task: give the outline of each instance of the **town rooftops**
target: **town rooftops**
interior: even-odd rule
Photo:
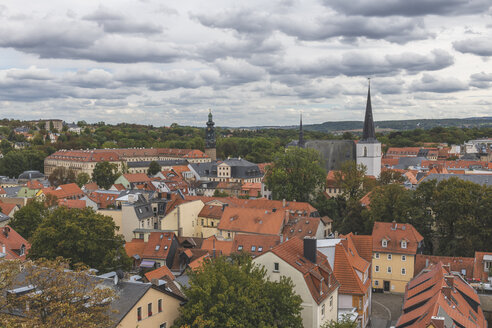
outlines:
[[[373,252],[394,253],[413,255],[416,254],[421,242],[423,241],[423,237],[420,234],[412,225],[407,223],[403,224],[394,222],[375,222],[372,233],[373,247]]]
[[[209,218],[216,219],[220,219],[222,216],[223,212],[223,208],[222,206],[214,205],[205,205],[202,209],[198,215],[198,217]]]
[[[461,274],[468,279],[472,279],[474,270],[475,258],[459,257],[437,256],[429,255],[417,254],[415,260],[415,267],[414,272],[416,276],[423,270],[432,264],[437,264],[440,262],[445,265],[449,265],[452,272],[456,272]]]
[[[280,236],[267,235],[245,234],[236,234],[233,241],[232,252],[246,252],[255,257],[271,249],[280,243]]]
[[[170,232],[151,232],[149,236],[148,241],[143,251],[142,258],[161,259],[166,259],[169,253],[169,250],[173,241],[175,238],[174,233]]]
[[[272,250],[268,251],[276,255],[302,274],[312,296],[316,303],[319,304],[331,294],[340,285],[334,275],[326,256],[320,252],[316,250],[316,241],[314,241],[314,246],[316,261],[315,263],[308,259],[304,255],[304,247],[303,240],[295,237],[290,240],[276,246]]]
[[[207,250],[211,255],[215,251],[216,255],[228,255],[231,253],[233,244],[232,240],[227,240],[219,239],[215,236],[211,236],[203,241],[201,248],[203,250]]]
[[[480,300],[474,289],[458,274],[451,273],[447,266],[440,262],[423,271],[407,284],[404,298],[403,313],[398,320],[396,324],[396,328],[410,327],[415,328],[427,328],[432,323],[434,327],[486,327],[487,325],[480,304]]]
[[[152,279],[165,279],[166,276],[168,280],[173,280],[176,278],[175,277],[167,266],[161,266],[161,267],[151,271],[145,273],[145,277],[146,277],[148,281],[152,282]]]
[[[7,225],[0,229],[0,252],[3,252],[3,247],[5,247],[5,259],[25,259],[27,253],[31,246],[26,240],[13,229]]]
[[[482,174],[430,174],[420,181],[422,182],[428,181],[432,180],[436,180],[438,182],[446,180],[454,177],[462,180],[471,182],[482,185],[492,186],[492,175],[488,174],[480,175]]]
[[[371,281],[368,276],[369,274],[366,275],[366,271],[369,267],[369,263],[359,257],[356,251],[351,249],[350,251],[344,247],[343,243],[335,244],[335,257],[334,272],[337,279],[341,285],[339,291],[342,294],[348,294],[365,295],[370,285]],[[360,272],[361,276],[366,278],[366,281],[361,280],[356,270]],[[363,270],[359,270],[359,268],[364,268]]]
[[[296,236],[302,239],[306,236],[315,237],[319,228],[320,224],[324,225],[319,217],[315,218],[311,217],[295,217],[289,219],[287,223],[283,227],[282,234],[286,240]]]
[[[218,228],[219,230],[239,232],[273,235],[279,235],[282,229],[285,216],[284,211],[275,211],[275,212],[263,209],[234,207],[226,207],[222,215]]]

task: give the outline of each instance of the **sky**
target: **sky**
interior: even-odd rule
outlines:
[[[210,108],[217,126],[296,125],[302,112],[304,124],[349,120],[363,120],[367,93],[367,78],[371,78],[372,105],[375,121],[387,120],[492,116],[492,0],[250,0],[246,1],[224,0],[197,1],[126,0],[84,1],[49,0],[1,0],[0,8],[0,117],[21,119],[60,118],[68,122],[78,121],[116,123],[123,122],[168,126],[173,123],[203,127]]]

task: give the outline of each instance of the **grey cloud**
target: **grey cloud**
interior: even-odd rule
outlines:
[[[482,72],[480,73],[473,74],[470,76],[471,82],[470,80],[470,85],[478,88],[485,89],[492,87],[492,73],[486,73]]]
[[[490,38],[476,38],[472,39],[469,39],[453,42],[454,49],[460,52],[465,53],[469,53],[474,54],[480,56],[492,56],[492,43]]]
[[[64,80],[72,85],[77,86],[83,88],[115,88],[122,85],[116,83],[113,79],[113,75],[109,72],[105,70],[99,69],[92,69],[88,71],[84,70],[80,70],[76,72],[71,72],[67,74],[64,78]]]
[[[225,59],[218,59],[215,64],[219,71],[221,76],[229,83],[234,85],[252,82],[260,80],[266,75],[266,71],[259,67],[252,65],[244,60],[232,58],[229,57]]]
[[[107,32],[112,33],[140,33],[147,34],[162,33],[162,27],[154,24],[151,22],[139,22],[134,20],[134,18],[126,17],[116,12],[104,7],[99,7],[96,11],[83,17],[85,20],[94,21]]]
[[[313,77],[317,76],[324,77],[333,77],[341,75],[350,76],[385,76],[399,73],[404,71],[410,74],[414,74],[420,71],[433,71],[442,69],[453,64],[454,60],[448,53],[443,50],[436,49],[427,55],[408,52],[397,55],[388,55],[381,57],[359,52],[347,52],[342,57],[320,58],[315,61],[304,63],[296,63],[297,66],[290,64],[282,63],[272,69],[272,74],[301,74]]]
[[[461,15],[481,13],[485,12],[490,6],[490,1],[486,0],[393,0],[353,0],[349,1],[345,0],[324,0],[324,4],[342,13],[350,15],[379,16],[392,16],[396,15],[401,16],[443,15]]]
[[[206,61],[212,62],[220,58],[230,57],[241,58],[251,58],[259,56],[271,56],[279,52],[284,48],[280,42],[275,40],[270,39],[252,38],[244,37],[239,39],[235,39],[231,41],[216,41],[198,46],[196,53],[198,57]]]
[[[454,92],[467,90],[468,88],[467,84],[455,78],[451,77],[444,78],[442,77],[436,77],[429,74],[424,74],[420,80],[415,80],[410,86],[410,91],[415,92],[422,92],[445,93],[450,93]]]
[[[154,91],[165,90],[169,90],[181,88],[197,88],[207,84],[207,81],[210,77],[210,73],[206,72],[197,72],[187,71],[183,69],[177,70],[162,71],[155,69],[128,69],[123,71],[122,71],[115,74],[115,79],[120,82],[132,85],[143,85]]]
[[[39,69],[34,66],[32,66],[27,69],[11,69],[4,71],[7,78],[15,79],[20,80],[49,80],[53,79],[53,76],[48,69]]]

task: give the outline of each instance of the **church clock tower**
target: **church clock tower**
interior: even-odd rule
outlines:
[[[372,111],[370,89],[370,81],[369,83],[365,117],[362,137],[357,144],[356,149],[357,164],[361,164],[365,165],[367,169],[366,174],[378,178],[381,171],[381,143],[376,139],[375,130]]]
[[[206,129],[205,144],[205,154],[209,156],[213,162],[216,160],[216,141],[215,130],[214,126],[215,124],[213,121],[211,110],[209,110],[207,125]]]

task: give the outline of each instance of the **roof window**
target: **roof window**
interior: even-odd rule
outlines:
[[[155,250],[156,251],[158,251],[160,249],[160,245],[156,245]]]

